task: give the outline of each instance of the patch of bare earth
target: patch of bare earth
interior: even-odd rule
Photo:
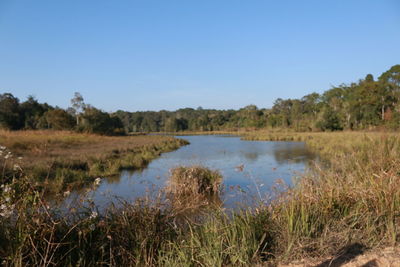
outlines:
[[[306,259],[288,264],[278,264],[277,267],[400,267],[400,247],[389,247],[384,249],[378,250],[370,251],[360,254],[356,252],[344,253],[321,261],[321,260]]]

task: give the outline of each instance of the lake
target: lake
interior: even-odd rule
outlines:
[[[202,165],[214,170],[219,170],[223,177],[224,190],[220,197],[226,208],[233,208],[251,205],[256,201],[266,201],[277,182],[282,185],[282,181],[290,186],[294,177],[299,176],[305,171],[309,162],[314,159],[314,155],[309,151],[304,142],[245,141],[236,136],[207,135],[199,136],[182,136],[176,137],[188,140],[190,144],[172,152],[162,154],[159,158],[155,159],[144,169],[133,171],[123,170],[120,175],[115,177],[104,178],[96,189],[90,194],[94,204],[100,207],[105,207],[117,198],[122,198],[128,201],[132,201],[139,197],[147,196],[154,197],[167,183],[170,169],[180,166]],[[71,194],[66,202],[70,202],[80,196],[81,192],[76,191]]]

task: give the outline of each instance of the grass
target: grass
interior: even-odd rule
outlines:
[[[72,189],[93,182],[96,177],[103,176],[110,176],[118,174],[121,169],[136,169],[145,167],[151,160],[157,157],[163,152],[174,150],[187,143],[186,141],[163,136],[126,136],[112,137],[61,131],[0,131],[0,144],[12,151],[15,157],[24,157],[19,163],[27,175],[31,176],[49,191],[54,193]],[[13,166],[8,164],[8,170]]]
[[[217,171],[213,171],[203,167],[199,166],[191,166],[189,167],[178,167],[171,170],[171,175],[169,183],[168,190],[169,191],[174,194],[181,194],[193,196],[194,195],[212,195],[220,193],[220,184],[222,180],[222,175]]]
[[[297,133],[283,134],[257,133],[243,137],[248,140],[278,140],[305,141],[308,146],[319,154],[327,164],[324,168],[318,164],[307,174],[296,182],[293,188],[282,194],[272,205],[272,219],[277,228],[272,234],[279,241],[274,249],[275,256],[282,260],[298,259],[304,257],[319,257],[325,255],[332,255],[342,247],[352,243],[358,243],[368,248],[397,245],[400,237],[400,189],[398,185],[400,181],[400,136],[395,133],[375,133],[342,132],[338,133]]]
[[[400,136],[395,133],[280,133],[257,132],[248,134],[243,138],[254,140],[270,140],[274,138],[293,140],[304,140],[311,149],[319,153],[326,163],[322,166],[317,164],[288,190],[279,194],[269,206],[261,204],[253,209],[227,214],[222,209],[200,210],[197,215],[202,217],[202,221],[194,220],[186,214],[184,209],[159,200],[142,199],[132,203],[125,203],[119,208],[112,207],[103,214],[97,215],[95,207],[75,214],[69,219],[60,216],[56,208],[47,207],[38,188],[19,171],[14,171],[13,176],[17,178],[1,189],[0,201],[2,212],[0,220],[0,256],[4,266],[17,266],[30,265],[47,266],[52,264],[82,266],[104,265],[123,266],[243,266],[290,261],[307,257],[322,258],[333,255],[352,244],[359,244],[367,249],[398,245],[400,236]],[[195,173],[207,176],[211,171],[192,171],[188,168],[182,168],[175,173],[187,178]],[[200,192],[197,184],[195,192]]]
[[[164,190],[165,190],[167,197],[173,208],[181,211],[185,210],[187,216],[191,212],[198,213],[201,208],[211,209],[212,206],[215,209],[220,209],[222,205],[222,201],[220,199],[222,176],[218,171],[213,170],[200,166],[180,166],[182,167],[177,167],[170,170],[170,177],[168,181],[168,184]]]

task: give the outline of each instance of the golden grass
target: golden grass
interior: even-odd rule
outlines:
[[[179,225],[179,214],[167,203],[157,203],[153,205],[144,201],[126,205],[122,208],[96,217],[91,209],[73,224],[58,216],[44,213],[45,206],[37,202],[37,194],[30,185],[23,191],[19,182],[14,180],[15,195],[11,197],[20,213],[16,220],[0,218],[0,238],[6,245],[0,248],[0,257],[6,264],[20,266],[43,262],[43,252],[49,251],[58,265],[96,265],[105,264],[118,266],[249,266],[268,261],[282,262],[311,257],[337,256],[345,247],[360,246],[364,248],[375,248],[398,245],[400,240],[400,136],[396,133],[372,133],[352,132],[330,133],[287,133],[253,132],[243,138],[255,140],[277,140],[304,141],[325,159],[323,166],[317,165],[296,182],[293,187],[282,193],[269,205],[261,204],[252,211],[226,215],[223,210],[210,211],[201,223],[186,220],[184,225]],[[4,189],[0,197],[1,203],[9,203],[7,194]]]
[[[82,134],[73,132],[63,131],[0,131],[0,144],[5,146],[17,156],[21,156],[25,159],[22,164],[28,166],[47,163],[51,163],[58,159],[74,159],[72,160],[86,159],[90,157],[101,158],[108,154],[113,153],[121,152],[145,146],[149,146],[159,144],[172,139],[164,136],[122,136],[114,137],[89,134]]]
[[[112,175],[118,173],[121,168],[139,168],[144,166],[152,159],[156,157],[161,153],[175,149],[182,145],[186,144],[184,141],[164,136],[150,136],[146,135],[130,136],[102,136],[91,134],[84,134],[66,131],[0,131],[0,145],[7,147],[13,154],[15,158],[20,157],[24,158],[18,162],[25,171],[27,175],[32,176],[42,182],[64,187],[68,184],[84,180],[92,181],[95,176]]]

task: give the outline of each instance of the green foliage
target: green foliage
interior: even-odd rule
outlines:
[[[46,112],[43,115],[39,121],[38,125],[38,128],[52,129],[59,130],[70,130],[74,128],[75,124],[74,118],[68,113],[65,110],[57,108],[58,109],[53,109]]]
[[[324,112],[321,120],[317,122],[317,127],[324,131],[326,130],[333,131],[341,130],[343,129],[341,125],[340,120],[336,112],[333,111],[333,109],[327,108]]]
[[[95,108],[90,106],[86,106],[82,115],[82,119],[79,126],[79,130],[88,133],[94,133],[106,135],[116,135],[124,133],[124,129],[123,125],[121,121],[118,117],[111,116],[107,113]]]
[[[108,114],[85,103],[81,94],[77,92],[71,100],[72,107],[66,111],[76,118],[76,130],[92,133],[111,135],[127,132],[170,132],[193,131],[226,131],[242,129],[285,128],[298,131],[335,130],[347,129],[354,130],[369,129],[379,127],[400,128],[400,123],[398,113],[400,113],[400,65],[395,65],[385,72],[376,81],[371,74],[367,74],[365,78],[347,85],[343,84],[334,87],[321,94],[311,93],[299,99],[284,99],[278,98],[270,109],[260,108],[254,105],[249,105],[237,110],[221,110],[197,108],[184,108],[173,111],[162,110],[158,112],[151,111],[141,112],[128,112],[120,110],[112,114]],[[54,128],[46,122],[45,113],[55,109],[47,104],[40,104],[32,97],[20,104],[18,99],[10,94],[2,94],[0,98],[0,128],[14,130],[21,129]],[[55,129],[68,128],[57,123],[53,123]]]
[[[0,95],[0,128],[11,130],[13,130],[20,129],[22,125],[22,118],[19,106],[19,100],[11,94],[9,93],[5,93]]]

